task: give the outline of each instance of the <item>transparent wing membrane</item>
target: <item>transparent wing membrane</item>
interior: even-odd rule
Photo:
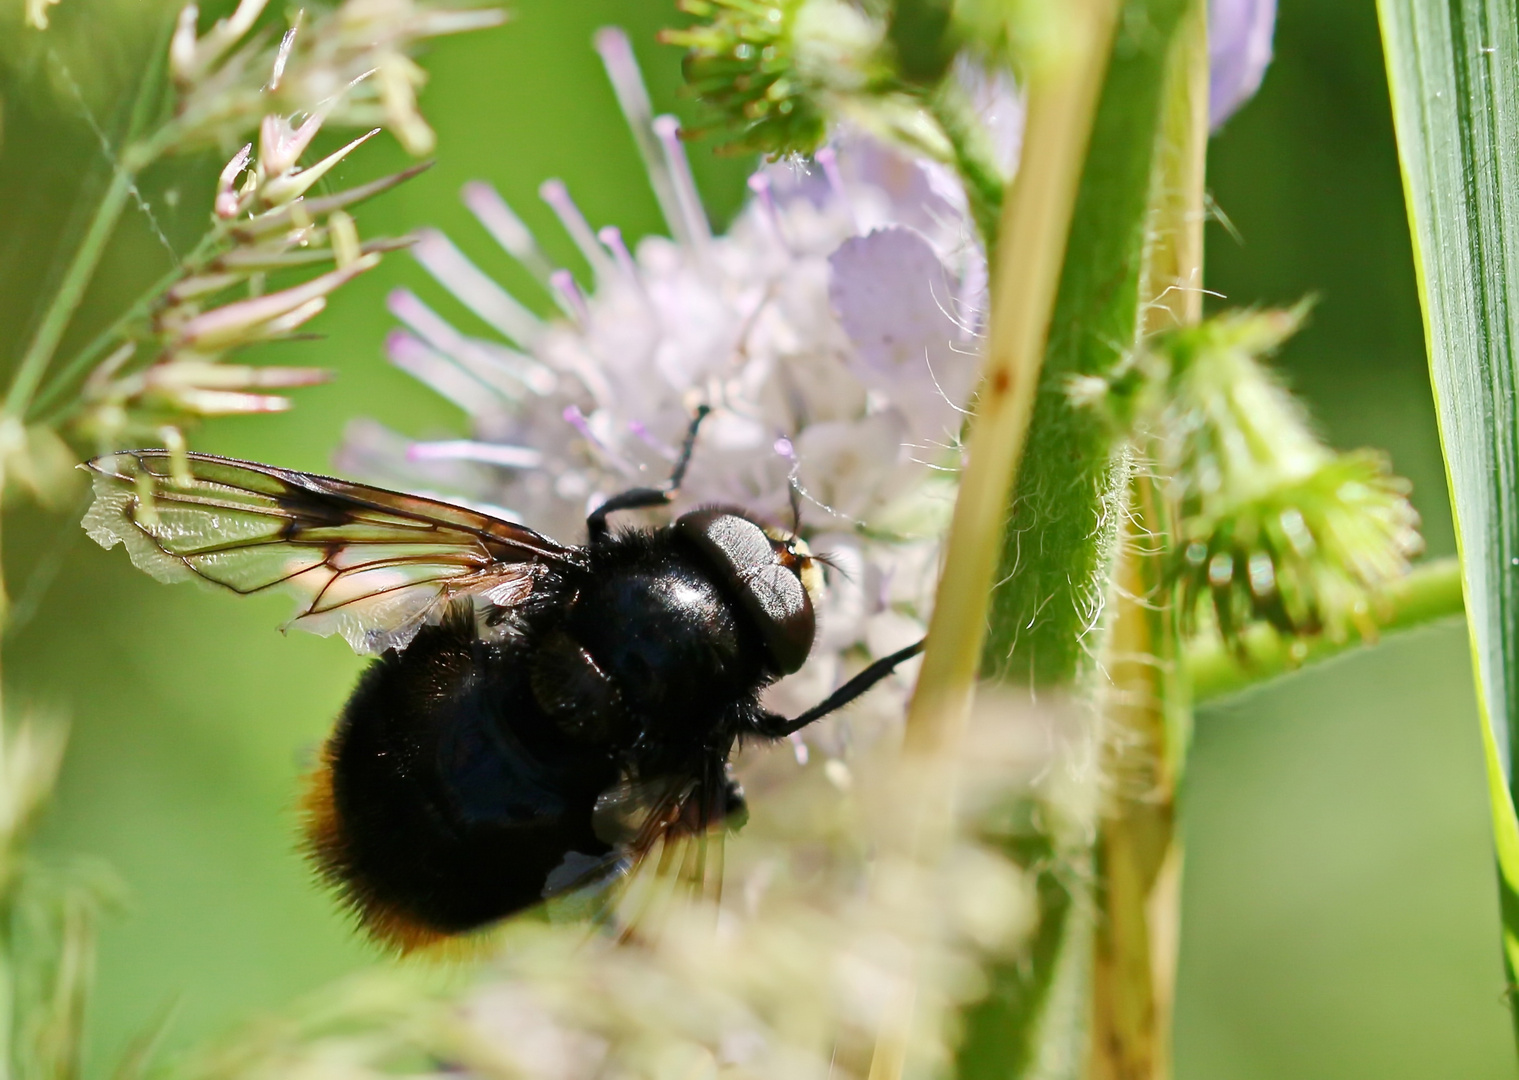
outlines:
[[[134,564],[163,582],[199,581],[243,595],[278,589],[296,597],[299,606],[289,625],[321,635],[339,634],[361,655],[404,645],[455,598],[478,595],[495,606],[512,607],[527,598],[539,573],[572,559],[575,551],[518,525],[455,505],[330,478],[198,454],[186,454],[189,476],[176,477],[168,451],[148,450],[107,455],[86,463],[94,478],[95,500],[83,523],[90,536],[107,549],[123,542]]]
[[[657,939],[665,920],[676,911],[700,906],[714,912],[721,899],[724,842],[728,825],[723,819],[721,805],[726,779],[723,762],[715,758],[707,763],[700,778],[689,774],[640,779],[626,776],[597,800],[597,832],[616,846],[595,886],[600,891],[599,918],[623,939]]]

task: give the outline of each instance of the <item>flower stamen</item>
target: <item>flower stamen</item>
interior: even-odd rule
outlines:
[[[557,270],[551,276],[551,284],[564,301],[572,315],[583,325],[589,323],[590,313],[584,296],[570,271],[566,270]]]
[[[694,248],[700,253],[709,245],[712,237],[710,229],[680,136],[680,124],[677,118],[667,114],[654,118],[653,130],[659,140],[671,176],[682,217]]]
[[[613,267],[605,252],[596,241],[593,231],[561,180],[554,178],[543,182],[539,189],[539,195],[554,211],[562,226],[590,265],[598,284],[610,277]]]
[[[468,440],[448,440],[443,441],[411,443],[407,451],[407,459],[412,462],[446,460],[459,460],[472,461],[512,469],[534,469],[543,466],[544,457],[541,452],[533,448]]]
[[[794,253],[794,249],[788,239],[775,203],[772,187],[768,176],[763,172],[757,172],[748,179],[747,186],[756,199],[756,203],[762,210],[761,216],[774,234],[775,238],[788,253]]]
[[[653,190],[672,237],[685,246],[692,243],[674,178],[653,129],[653,110],[639,67],[626,34],[620,28],[608,27],[597,31],[594,41],[624,116],[633,134]]]
[[[492,386],[478,378],[453,358],[435,350],[421,340],[402,330],[395,330],[388,335],[385,345],[386,355],[393,365],[417,379],[470,415],[479,415],[492,411],[492,406],[509,400]]]
[[[547,288],[553,268],[538,245],[531,232],[492,185],[480,181],[473,181],[463,186],[462,196],[466,206],[503,250],[509,254]]]
[[[620,229],[615,226],[607,226],[598,231],[597,237],[611,255],[614,263],[623,277],[630,284],[642,288],[642,283],[634,260],[624,240]]]
[[[530,346],[540,334],[543,326],[536,316],[469,260],[446,236],[435,230],[424,230],[418,237],[413,253],[417,260],[442,286],[450,291],[477,315],[510,340],[522,346]]]
[[[822,146],[815,152],[814,159],[822,169],[831,192],[847,216],[854,231],[858,235],[859,225],[839,168],[835,151],[829,146]]]

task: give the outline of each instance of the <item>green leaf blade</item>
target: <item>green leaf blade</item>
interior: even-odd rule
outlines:
[[[1519,416],[1515,410],[1519,352],[1519,72],[1512,63],[1519,54],[1519,12],[1510,5],[1479,0],[1380,0],[1379,4],[1424,314],[1432,377],[1463,562],[1467,608],[1475,646],[1479,690],[1512,793],[1519,728]]]
[[[1452,499],[1484,734],[1503,924],[1503,955],[1509,984],[1519,980],[1519,825],[1514,809],[1519,745],[1519,411],[1519,109],[1519,11],[1510,0],[1378,0],[1436,406]],[[1519,1036],[1519,1001],[1509,994],[1515,1027]]]

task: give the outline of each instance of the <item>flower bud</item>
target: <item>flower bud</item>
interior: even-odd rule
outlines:
[[[131,409],[145,410],[148,415],[182,417],[252,414],[285,411],[291,407],[290,398],[251,391],[312,386],[328,381],[331,374],[323,369],[276,366],[258,367],[242,365],[225,365],[192,357],[160,361],[137,376],[121,381],[119,391],[129,394],[124,403]]]
[[[200,355],[221,351],[237,345],[286,333],[313,316],[325,305],[325,296],[357,275],[377,265],[379,254],[368,254],[361,257],[347,267],[336,269],[295,287],[278,292],[234,302],[193,317],[180,327],[172,348],[191,350]]]
[[[58,4],[61,0],[26,0],[25,13],[25,24],[37,30],[46,30],[50,22],[48,11],[49,7]]]
[[[214,211],[217,217],[223,219],[231,219],[237,217],[241,210],[241,200],[235,186],[238,179],[247,167],[250,159],[252,143],[244,145],[240,151],[229,161],[220,174],[214,201]]]
[[[331,248],[336,266],[341,269],[350,266],[359,258],[363,251],[353,217],[338,209],[328,217],[327,228]]]
[[[884,31],[859,10],[841,0],[776,0],[762,4],[741,0],[682,0],[681,8],[702,20],[690,28],[664,31],[660,40],[688,49],[682,65],[690,88],[720,117],[730,149],[759,151],[774,157],[793,152],[811,154],[826,138],[827,116],[821,97],[831,91],[859,91],[879,73],[878,50]]]
[[[426,80],[426,73],[405,55],[394,51],[382,57],[377,69],[382,104],[389,127],[405,149],[415,157],[430,153],[436,144],[436,136],[417,108],[416,91]]]
[[[320,111],[307,118],[297,129],[286,118],[275,115],[265,115],[260,126],[259,149],[259,178],[266,183],[283,176],[294,167],[320,128],[325,116],[325,111]]]
[[[280,366],[257,366],[223,364],[203,360],[183,359],[159,363],[145,372],[144,383],[149,390],[171,393],[186,389],[231,390],[244,390],[256,388],[293,388],[320,384],[330,379],[330,373],[323,369]]]
[[[1301,408],[1260,363],[1259,357],[1275,349],[1300,326],[1307,304],[1286,311],[1236,311],[1161,337],[1114,384],[1154,446],[1157,465],[1176,515],[1171,571],[1180,588],[1184,626],[1211,621],[1231,645],[1250,621],[1264,620],[1286,634],[1343,637],[1350,626],[1372,633],[1371,607],[1379,590],[1407,572],[1409,558],[1421,548],[1417,516],[1407,499],[1408,483],[1391,474],[1384,456],[1368,451],[1340,454],[1324,446],[1310,431]]]
[[[379,132],[380,128],[375,128],[355,139],[310,167],[282,173],[262,186],[261,197],[272,206],[285,205],[300,197],[350,153]]]
[[[1238,646],[1240,633],[1250,621],[1265,621],[1287,636],[1324,634],[1339,641],[1351,627],[1370,637],[1376,632],[1372,609],[1377,591],[1408,572],[1408,559],[1421,549],[1417,516],[1407,500],[1408,483],[1390,473],[1386,459],[1371,451],[1326,457],[1317,468],[1296,480],[1283,476],[1276,485],[1244,499],[1218,501],[1211,511],[1184,519],[1173,571],[1180,582],[1183,627],[1194,631],[1202,610],[1228,643]]]
[[[267,0],[241,0],[231,17],[218,20],[204,37],[196,37],[198,7],[193,2],[182,9],[170,47],[170,68],[177,82],[184,84],[197,82],[208,74],[228,51],[250,30],[266,5]]]
[[[78,489],[79,474],[74,469],[78,459],[61,437],[45,424],[23,425],[18,419],[0,419],[0,467],[9,493],[17,486],[40,506],[55,511],[67,508]]]

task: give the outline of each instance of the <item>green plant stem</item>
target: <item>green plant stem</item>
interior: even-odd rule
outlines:
[[[1113,460],[1113,434],[1101,416],[1070,401],[1068,386],[1072,375],[1104,375],[1136,343],[1139,329],[1141,276],[1150,210],[1150,192],[1169,46],[1188,0],[1126,0],[1084,167],[1021,474],[1001,513],[1006,523],[982,660],[983,677],[1038,686],[1073,686],[1093,653],[1097,620],[1103,610],[1117,529],[1128,480],[1128,469]]]
[[[34,399],[29,418],[41,417],[50,422],[65,418],[69,405],[62,401],[68,390],[88,373],[91,368],[118,341],[124,338],[135,323],[150,318],[155,301],[168,289],[181,280],[202,270],[205,256],[216,249],[224,236],[223,230],[216,229],[204,236],[193,251],[176,267],[168,271],[144,291],[131,306],[58,369]]]
[[[1070,695],[1078,686],[1104,628],[1098,620],[1108,600],[1114,543],[1128,494],[1128,466],[1114,459],[1112,432],[1100,418],[1073,405],[1066,390],[1072,374],[1102,374],[1138,341],[1147,243],[1153,222],[1151,201],[1171,44],[1189,0],[1123,0],[1082,171],[1023,462],[1015,487],[1003,488],[999,516],[1006,525],[980,668],[988,681],[1051,687]],[[1053,854],[1071,903],[1040,905],[1059,924],[1050,931],[1061,940],[1027,963],[994,967],[990,974],[997,992],[969,1013],[970,1037],[958,1065],[963,1075],[1080,1077],[1088,1066],[1095,996],[1094,958],[1109,912],[1094,906],[1088,829],[1078,839]],[[998,262],[1018,264],[1024,253],[1004,228]],[[947,588],[955,554],[952,546],[935,619],[955,600]],[[987,610],[980,602],[970,612],[978,636]],[[980,1051],[993,1045],[992,1031],[1001,1043],[1000,1061]],[[1039,1072],[1052,1062],[1061,1062],[1057,1073]],[[1026,147],[1023,162],[1039,160]]]
[[[993,271],[990,340],[969,437],[969,459],[960,481],[923,666],[907,718],[907,745],[915,752],[935,752],[958,737],[970,704],[986,619],[988,596],[1005,518],[1003,507],[1023,450],[1082,165],[1106,63],[1116,8],[1116,0],[1074,0],[1066,7],[1080,45],[1065,62],[1035,68],[1028,78],[1024,165],[1017,173],[1001,212],[999,255]]]
[[[10,927],[12,919],[12,906],[8,897],[0,902],[0,1080],[10,1080],[15,1074],[14,1066],[15,1030],[17,1024],[14,949]]]
[[[36,333],[19,363],[1,409],[6,417],[19,418],[24,416],[69,323],[80,303],[107,244],[127,203],[134,181],[134,176],[122,167],[117,167],[94,213],[84,237],[70,262],[58,289],[45,311]]]
[[[14,418],[26,417],[35,392],[90,281],[136,182],[136,177],[168,147],[161,141],[171,124],[157,132],[158,146],[137,141],[152,119],[160,95],[174,18],[163,19],[154,49],[134,95],[126,135],[128,143],[84,237],[27,350],[19,364],[0,412]]]
[[[15,879],[17,873],[12,852],[0,850],[0,1080],[11,1080],[14,1075],[14,1052],[18,1022],[16,1011],[17,991],[15,973],[15,943],[12,935]],[[3,706],[3,670],[0,670],[0,775],[11,775],[13,771],[5,759],[9,751],[10,730]],[[3,631],[9,620],[10,604],[4,581],[3,560],[0,560],[0,646],[3,646]],[[0,461],[0,495],[5,491],[4,463]],[[5,845],[8,838],[0,839],[0,845]]]
[[[1167,1080],[1172,1074],[1172,1021],[1181,927],[1181,846],[1176,831],[1179,785],[1191,736],[1190,694],[1177,666],[1181,642],[1175,593],[1166,573],[1165,553],[1177,530],[1163,481],[1141,468],[1133,476],[1108,606],[1113,621],[1101,645],[1106,682],[1098,692],[1102,727],[1102,773],[1111,788],[1098,817],[1095,851],[1097,927],[1094,934],[1089,1076],[1098,1080]],[[1204,208],[1209,82],[1207,11],[1204,0],[1190,0],[1171,40],[1162,79],[1161,118],[1154,148],[1148,195],[1147,237],[1140,278],[1140,334],[1147,336],[1195,324],[1201,319]],[[1161,460],[1152,448],[1140,446],[1141,459]]]
[[[1230,651],[1214,634],[1189,644],[1185,651],[1185,668],[1192,685],[1194,701],[1200,704],[1229,697],[1257,688],[1286,673],[1352,652],[1377,641],[1378,637],[1333,640],[1323,636],[1306,642],[1285,638],[1269,626],[1257,625],[1242,635],[1243,656]],[[1454,557],[1423,564],[1385,591],[1380,609],[1374,614],[1377,636],[1414,629],[1461,616],[1464,611],[1460,562]]]
[[[1001,204],[993,274],[990,340],[969,438],[970,454],[957,497],[923,666],[909,711],[906,743],[911,752],[943,759],[959,738],[969,708],[981,650],[991,583],[1005,518],[1002,508],[1015,478],[1027,431],[1088,140],[1108,61],[1117,0],[1085,0],[1067,5],[1082,46],[1063,65],[1036,66],[1029,74],[1023,163]],[[964,1067],[982,1042],[976,1035],[990,1029],[994,1055],[979,1062],[992,1075],[1009,1075],[1009,1063],[1028,1061],[1039,1019],[1046,1014],[1047,982],[1023,994],[1016,974],[1010,970],[991,973],[1006,990],[969,1014],[972,1030],[958,1064]],[[952,796],[952,784],[922,799],[925,822],[914,841],[918,850],[932,845],[946,821],[942,802]],[[1056,898],[1045,963],[1061,967],[1063,932],[1073,921]],[[1018,1032],[1007,1031],[1008,1011],[1021,1020]]]

